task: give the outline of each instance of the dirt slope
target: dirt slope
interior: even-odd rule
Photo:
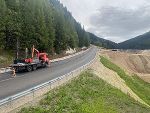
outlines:
[[[126,85],[124,80],[120,78],[118,74],[113,71],[109,69],[104,66],[103,65],[100,61],[99,55],[101,54],[98,54],[96,59],[92,65],[91,64],[91,68],[95,74],[110,84],[115,87],[121,90],[121,91],[135,99],[135,100],[140,102],[146,105],[147,105],[144,101],[137,96],[130,88]]]
[[[101,51],[101,55],[102,54],[106,56],[112,60],[110,61],[114,61],[113,62],[121,67],[131,74],[136,74],[140,77],[147,82],[149,82],[150,84],[150,55],[148,51],[142,51],[137,53],[133,52],[127,52],[111,51]]]

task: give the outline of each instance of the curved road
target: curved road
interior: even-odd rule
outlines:
[[[50,68],[39,69],[33,72],[23,73],[18,73],[16,78],[11,78],[10,75],[6,74],[1,74],[0,77],[0,100],[13,95],[21,92],[26,90],[43,83],[58,77],[68,73],[80,67],[89,62],[95,57],[95,53],[96,53],[97,49],[96,47],[92,47],[87,51],[82,54],[78,55],[68,59],[62,61],[51,63],[51,64]]]

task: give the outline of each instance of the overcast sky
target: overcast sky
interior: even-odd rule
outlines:
[[[129,39],[146,32],[150,30],[150,0],[60,0],[67,8],[72,14],[74,18],[84,26],[86,30],[95,34],[100,37],[111,40],[116,42],[120,42]]]

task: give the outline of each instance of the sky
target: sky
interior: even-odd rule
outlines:
[[[104,38],[118,43],[129,39],[142,34],[146,32],[150,31],[150,0],[60,0],[61,4],[62,2],[72,14],[75,19],[82,24],[86,30],[102,38]]]

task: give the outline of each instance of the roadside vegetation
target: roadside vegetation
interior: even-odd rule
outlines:
[[[0,68],[2,68],[7,66],[11,63],[13,58],[12,59],[12,55],[8,52],[5,52],[1,50],[0,51]]]
[[[150,84],[144,81],[137,76],[136,75],[130,76],[128,74],[127,75],[125,71],[115,64],[111,62],[111,61],[106,58],[102,56],[100,56],[100,60],[103,65],[108,68],[116,72],[126,83],[136,94],[148,104],[150,105]]]
[[[1,13],[0,20],[0,49],[7,51],[11,50],[14,51],[16,50],[16,45],[18,41],[19,45],[19,50],[21,51],[25,51],[25,48],[31,48],[33,44],[38,50],[47,52],[53,54],[57,53],[58,54],[62,53],[63,51],[68,49],[69,48],[84,47],[84,46],[88,47],[90,44],[90,38],[88,32],[86,32],[82,26],[77,22],[69,11],[58,0],[0,0],[0,11],[1,9],[0,15]]]
[[[148,108],[145,106],[135,101],[135,100],[121,92],[121,91],[108,84],[104,81],[98,77],[92,74],[92,73],[88,71],[83,73],[77,78],[66,85],[63,86],[57,89],[55,89],[47,93],[45,98],[41,100],[37,106],[30,107],[21,109],[22,110],[18,113],[128,113],[148,113],[150,112],[150,108]]]

